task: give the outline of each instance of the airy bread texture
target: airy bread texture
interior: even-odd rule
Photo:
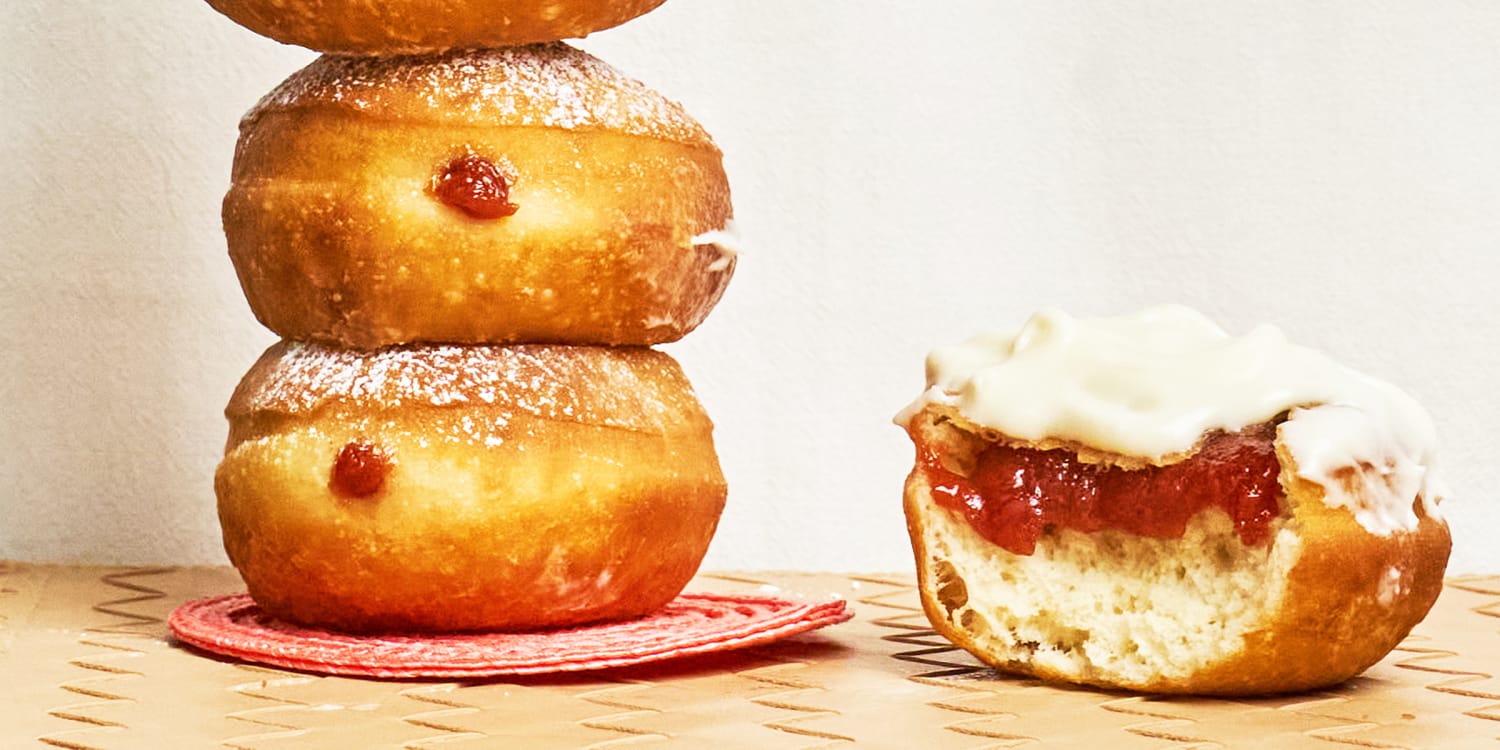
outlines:
[[[324,56],[286,80],[245,116],[222,214],[229,252],[252,310],[262,323],[283,337],[364,349],[411,342],[648,345],[680,339],[704,320],[721,297],[735,270],[736,254],[726,241],[733,211],[721,153],[701,126],[677,105],[583,52],[561,43],[424,56],[376,58]],[[500,218],[477,218],[441,200],[435,187],[448,164],[467,158],[483,159],[503,174],[514,213]]]
[[[243,380],[229,404],[230,437],[215,482],[226,551],[264,612],[287,621],[351,632],[514,630],[552,627],[641,616],[672,600],[695,573],[715,529],[727,492],[711,441],[711,426],[675,360],[652,349],[536,346],[494,347],[417,347],[357,352],[284,342],[269,349]],[[355,497],[339,492],[331,473],[342,448],[354,442],[374,445],[389,459],[388,473],[373,494]]]
[[[372,55],[434,51],[458,47],[494,47],[583,37],[590,33],[622,24],[661,5],[664,0],[381,0],[208,0],[209,5],[248,29],[275,40],[320,51]]]
[[[1052,680],[1147,692],[1244,695],[1306,690],[1342,682],[1380,660],[1424,617],[1439,593],[1451,543],[1447,526],[1414,501],[1418,528],[1382,536],[1366,531],[1348,510],[1323,503],[1323,488],[1299,477],[1289,452],[1278,446],[1285,503],[1268,544],[1247,547],[1238,537],[1228,516],[1215,508],[1198,514],[1180,539],[1152,539],[1117,531],[1086,533],[1063,529],[1045,533],[1032,556],[1015,555],[979,536],[961,516],[937,505],[920,464],[905,483],[905,509],[925,612],[938,632],[1000,670]],[[989,442],[976,430],[930,406],[910,423],[958,469]]]

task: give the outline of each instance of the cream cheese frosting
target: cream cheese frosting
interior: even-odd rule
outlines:
[[[1123,455],[1159,459],[1191,451],[1203,434],[1215,430],[1233,431],[1289,413],[1277,436],[1292,454],[1299,475],[1323,487],[1328,505],[1348,508],[1368,531],[1382,535],[1418,525],[1412,504],[1418,497],[1432,516],[1441,491],[1435,475],[1435,429],[1426,411],[1399,388],[1340,365],[1318,351],[1289,342],[1281,330],[1266,324],[1234,337],[1195,310],[1172,304],[1117,317],[1077,318],[1057,310],[1040,310],[1018,330],[986,333],[932,352],[927,359],[927,390],[897,418],[902,424],[929,403],[953,407],[970,423],[1022,440],[1060,439]]]

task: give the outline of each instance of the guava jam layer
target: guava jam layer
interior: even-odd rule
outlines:
[[[1279,514],[1283,494],[1278,479],[1280,468],[1275,452],[1275,426],[1263,423],[1237,432],[1212,432],[1193,456],[1168,466],[1130,469],[1081,462],[1074,452],[1064,449],[1042,450],[994,444],[980,452],[968,477],[945,468],[937,453],[916,434],[919,468],[927,477],[937,504],[963,515],[977,534],[1015,554],[1031,555],[1041,535],[1065,528],[1087,533],[1111,528],[1151,538],[1180,538],[1191,518],[1208,508],[1217,508],[1229,515],[1242,542],[1251,546],[1268,542],[1271,522]]]

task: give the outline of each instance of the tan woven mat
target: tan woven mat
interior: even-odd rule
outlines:
[[[933,635],[919,611],[910,577],[765,574],[699,576],[690,590],[730,593],[839,594],[853,602],[855,621],[744,651],[647,668],[563,677],[479,682],[394,682],[314,676],[235,663],[186,650],[168,639],[164,619],[175,606],[192,598],[240,590],[238,578],[228,569],[54,567],[0,563],[0,748],[58,747],[157,750],[168,748],[409,748],[413,749],[682,747],[727,748],[988,748],[992,747],[1129,748],[1496,748],[1500,727],[1500,577],[1452,579],[1433,613],[1399,649],[1363,676],[1332,691],[1254,700],[1168,699],[1057,688],[995,675]]]

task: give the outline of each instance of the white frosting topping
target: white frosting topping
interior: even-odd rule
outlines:
[[[1264,324],[1241,336],[1231,336],[1201,314],[1182,306],[1162,306],[1115,318],[1075,318],[1053,309],[1039,312],[1017,331],[982,334],[958,345],[937,349],[927,359],[928,390],[897,418],[903,423],[928,403],[949,405],[974,424],[1023,440],[1062,439],[1118,454],[1156,459],[1189,452],[1207,431],[1236,430],[1290,412],[1278,435],[1295,460],[1299,475],[1324,487],[1328,505],[1349,508],[1364,527],[1377,535],[1417,526],[1412,501],[1420,496],[1428,512],[1436,516],[1435,433],[1428,413],[1400,389],[1340,365],[1317,351],[1290,343],[1279,329]]]
[[[702,233],[691,237],[692,246],[715,245],[727,252],[738,255],[741,249],[741,238],[737,224],[733,219],[728,219],[723,228]]]

